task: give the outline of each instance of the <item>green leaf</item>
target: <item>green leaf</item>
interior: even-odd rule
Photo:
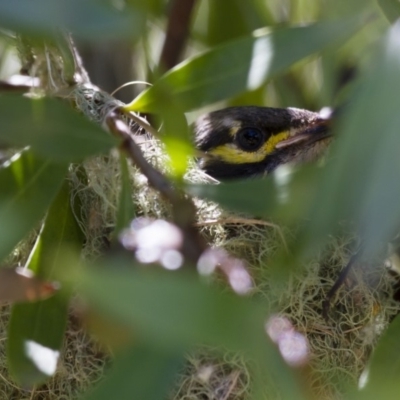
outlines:
[[[377,398],[388,399],[397,399],[400,391],[400,382],[399,378],[400,374],[400,316],[397,316],[391,323],[386,331],[380,339],[373,353],[369,363],[362,377],[363,387],[358,396],[351,397],[357,399],[372,400]]]
[[[176,103],[170,94],[165,94],[170,96],[165,101],[158,111],[163,122],[161,139],[162,139],[169,158],[169,162],[173,175],[179,179],[182,179],[187,170],[189,157],[193,156],[193,146],[189,137],[189,128],[184,114],[180,107]]]
[[[254,5],[240,0],[221,0],[209,2],[209,6],[207,26],[207,41],[209,45],[215,45],[228,40],[249,34],[254,30],[263,26],[263,21],[258,11]],[[224,24],[222,23],[225,21],[235,21],[234,23]],[[221,26],[223,24],[223,29]]]
[[[59,101],[52,99],[33,100],[18,96],[0,96],[0,118],[2,122],[0,133],[0,141],[9,145],[19,147],[31,145],[35,152],[56,161],[77,161],[87,156],[106,152],[117,144],[117,140],[105,132],[101,128]]]
[[[293,222],[303,217],[316,192],[315,180],[318,172],[315,168],[304,167],[300,170],[290,173],[284,166],[265,178],[258,178],[221,183],[217,185],[203,184],[186,184],[186,191],[195,197],[204,198],[218,203],[224,207],[233,211],[241,212],[258,217],[277,217],[287,222]]]
[[[393,23],[397,21],[400,16],[400,4],[399,0],[377,0],[377,2],[381,10],[390,23]]]
[[[111,6],[107,1],[89,0],[20,0],[13,2],[6,0],[0,0],[0,25],[4,28],[17,31],[33,37],[50,37],[61,29],[71,32],[80,37],[97,41],[123,37],[132,38],[140,32],[143,26],[143,16],[139,11],[132,8],[127,8],[122,12]]]
[[[244,91],[256,89],[274,76],[284,71],[296,62],[329,46],[343,42],[358,30],[360,25],[357,19],[338,21],[328,21],[303,27],[280,29],[271,32],[264,30],[256,31],[253,35],[229,42],[182,63],[159,79],[153,86],[141,94],[128,105],[125,109],[146,112],[156,111],[160,106],[159,92],[161,88],[168,89],[172,97],[178,101],[185,111],[199,107],[234,96]]]
[[[30,151],[25,151],[16,155],[8,162],[0,168],[0,247],[0,260],[7,256],[13,248],[35,226],[44,215],[48,207],[61,186],[67,171],[67,164],[55,164],[49,161],[38,158]]]
[[[131,6],[133,6],[132,5],[140,10],[157,15],[164,15],[165,9],[165,1],[163,0],[148,0],[144,2],[141,0],[127,0],[126,3]]]
[[[10,370],[17,381],[24,387],[29,387],[42,382],[54,374],[63,341],[67,317],[69,291],[61,290],[51,298],[31,303],[24,303],[13,305],[8,333],[7,353]],[[83,240],[83,236],[71,210],[69,184],[65,180],[63,186],[52,204],[47,215],[41,232],[31,253],[27,266],[37,276],[47,280],[53,280],[60,273],[56,271],[62,267],[62,249],[66,247],[79,250]]]
[[[365,250],[372,254],[380,249],[382,244],[393,238],[400,228],[400,188],[398,184],[400,167],[400,159],[398,151],[400,147],[400,117],[397,104],[400,91],[400,24],[398,23],[390,29],[383,42],[379,44],[375,66],[361,79],[358,91],[347,108],[337,127],[338,139],[332,151],[332,158],[318,185],[317,195],[311,205],[310,213],[312,224],[309,231],[308,246],[313,247],[330,232],[334,232],[338,227],[337,221],[345,219],[354,221],[363,240]]]
[[[89,303],[95,310],[109,318],[111,323],[120,321],[126,326],[131,328],[137,337],[157,347],[165,348],[170,351],[186,349],[190,345],[208,344],[246,352],[257,364],[262,372],[263,379],[271,374],[282,394],[283,399],[303,399],[302,391],[291,371],[282,361],[275,347],[267,340],[264,327],[268,312],[268,305],[222,293],[215,288],[202,286],[195,276],[149,271],[148,273],[139,267],[132,270],[132,263],[114,262],[109,261],[107,268],[83,269],[74,278],[79,278],[79,288]]]
[[[82,291],[94,305],[111,316],[123,320],[149,340],[157,340],[167,346],[185,346],[199,341],[223,343],[228,347],[235,348],[241,347],[243,337],[248,331],[256,322],[260,324],[258,330],[253,335],[248,337],[249,346],[253,346],[252,342],[264,342],[262,327],[262,322],[265,317],[265,311],[260,307],[252,307],[248,301],[232,296],[221,294],[217,291],[202,286],[195,279],[185,279],[178,275],[163,273],[158,275],[138,274],[123,270],[119,267],[116,273],[117,265],[106,269],[84,271],[82,278]],[[162,326],[162,336],[160,338],[160,326]]]
[[[157,400],[167,398],[170,390],[178,372],[182,367],[184,359],[183,352],[165,352],[152,345],[142,345],[125,349],[118,354],[113,362],[113,366],[107,376],[85,399],[90,400],[109,400],[115,397],[116,393],[118,394],[118,400],[129,400],[136,399]]]
[[[217,185],[205,184],[188,184],[186,187],[187,192],[196,197],[211,200],[230,210],[248,213],[251,215],[262,217],[267,215],[273,211],[277,205],[275,193],[277,189],[273,180],[269,177],[266,179],[253,179],[222,183]]]

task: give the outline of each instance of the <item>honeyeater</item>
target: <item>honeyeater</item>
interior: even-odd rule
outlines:
[[[223,180],[227,179],[248,177],[267,174],[282,164],[306,162],[314,160],[320,156],[328,146],[331,140],[330,127],[330,118],[318,113],[296,108],[277,108],[249,106],[227,108],[209,113],[199,118],[194,125],[195,144],[201,153],[199,164],[202,169],[214,178]]]

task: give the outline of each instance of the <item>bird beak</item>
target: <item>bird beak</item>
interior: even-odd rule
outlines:
[[[275,145],[275,148],[279,150],[294,146],[300,144],[311,144],[327,138],[331,136],[331,117],[327,118],[321,118],[314,122],[311,126],[307,126],[303,128],[298,130],[295,134],[287,139],[283,140]]]

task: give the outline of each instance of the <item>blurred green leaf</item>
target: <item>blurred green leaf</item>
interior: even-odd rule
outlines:
[[[113,362],[113,366],[105,379],[96,387],[94,391],[84,398],[88,400],[109,400],[114,398],[118,393],[118,400],[130,400],[134,399],[157,400],[167,398],[177,374],[182,367],[184,359],[183,352],[165,352],[152,345],[139,345],[126,349],[118,354]]]
[[[377,2],[381,9],[383,13],[391,24],[397,21],[400,16],[400,4],[399,0],[377,0]]]
[[[376,0],[357,0],[347,1],[325,0],[324,4],[317,2],[310,1],[313,3],[319,5],[319,8],[317,16],[324,18],[324,17],[333,18],[347,17],[350,15],[359,15],[362,13],[366,12],[370,15],[375,12],[376,9],[375,4]],[[300,7],[304,9],[303,10],[304,14],[307,15],[307,8],[309,1],[300,3]]]
[[[77,161],[87,156],[109,151],[111,147],[117,145],[117,140],[103,130],[97,125],[87,120],[86,118],[59,101],[52,99],[33,100],[18,96],[0,96],[0,116],[1,122],[0,141],[9,145],[19,147],[31,145],[35,152],[56,161]]]
[[[48,207],[61,186],[67,172],[68,164],[56,164],[49,161],[38,158],[30,151],[25,151],[16,155],[8,162],[0,168],[0,247],[0,260],[7,256],[13,248],[39,221],[44,215]]]
[[[112,6],[111,2],[103,0],[21,0],[16,1],[0,0],[0,26],[34,37],[51,37],[62,28],[80,37],[97,41],[122,37],[132,38],[140,32],[143,26],[143,15],[131,7],[121,11]]]
[[[167,0],[148,0],[144,1],[140,0],[126,0],[127,4],[144,11],[152,13],[156,15],[162,15],[163,11],[165,11],[167,4],[166,5]]]
[[[400,114],[398,110],[398,95],[400,91],[400,24],[398,23],[391,28],[375,54],[376,65],[360,80],[359,90],[345,110],[336,128],[338,139],[332,150],[332,158],[318,185],[317,195],[310,208],[311,222],[309,229],[308,246],[313,247],[330,232],[338,228],[337,222],[344,219],[354,221],[363,239],[365,251],[373,253],[379,250],[381,245],[394,237],[400,226],[400,187],[398,183],[400,168],[400,159],[398,152],[400,145]]]
[[[233,96],[247,90],[255,90],[272,77],[288,68],[296,62],[329,46],[340,43],[359,30],[360,20],[352,19],[332,22],[328,21],[304,27],[281,29],[270,32],[263,30],[256,31],[254,35],[236,40],[217,47],[199,56],[193,58],[182,63],[159,79],[151,88],[143,92],[125,107],[129,110],[148,112],[155,111],[160,107],[158,95],[160,87],[169,88],[170,93],[185,111],[192,109]]]
[[[255,179],[245,180],[223,183],[217,185],[203,184],[189,184],[186,186],[187,192],[196,197],[211,200],[231,210],[235,211],[248,213],[252,215],[261,217],[269,214],[278,206],[276,192],[279,190],[272,179]]]
[[[159,115],[163,122],[162,129],[162,134],[161,138],[164,144],[169,157],[169,162],[174,176],[181,179],[187,170],[189,159],[189,157],[193,156],[193,146],[189,138],[189,128],[184,114],[182,110],[173,98],[169,95],[170,98],[165,98],[165,101],[162,106],[158,109]]]
[[[257,178],[221,183],[217,185],[203,184],[187,184],[186,187],[187,192],[196,197],[203,198],[214,201],[226,208],[234,211],[243,212],[258,217],[277,217],[287,222],[293,222],[304,217],[304,214],[315,195],[316,188],[315,183],[318,172],[315,168],[306,167],[290,172],[290,168],[282,167],[265,178]]]
[[[247,2],[243,2],[242,0],[220,0],[216,1],[209,1],[209,8],[207,26],[208,24],[207,35],[207,41],[211,46],[249,34],[254,30],[263,26],[264,24],[262,19],[259,14],[257,9],[251,4],[251,0]],[[221,21],[230,21],[230,23],[226,23],[221,26]]]
[[[220,292],[215,288],[202,286],[195,276],[175,274],[164,272],[157,273],[144,271],[140,268],[133,270],[131,264],[125,265],[121,262],[115,262],[106,268],[84,269],[77,276],[81,291],[91,306],[112,320],[120,321],[133,330],[138,337],[151,343],[155,346],[167,349],[184,349],[190,345],[210,344],[243,351],[255,360],[265,377],[271,374],[284,399],[303,399],[302,391],[293,373],[283,362],[272,343],[267,339],[264,326],[268,313],[268,305]]]
[[[162,345],[180,347],[199,342],[224,344],[229,347],[238,349],[242,346],[243,338],[247,336],[248,346],[253,349],[254,343],[264,343],[263,322],[266,316],[266,311],[261,307],[254,306],[247,300],[238,298],[232,295],[223,295],[217,291],[203,286],[193,278],[188,279],[181,276],[164,273],[157,275],[135,273],[114,265],[105,269],[87,270],[82,273],[82,292],[95,307],[112,317],[124,320],[126,324],[130,325],[146,339],[159,341]],[[259,328],[252,331],[250,326]]]
[[[8,333],[7,353],[9,367],[15,379],[24,387],[31,387],[42,382],[54,374],[63,341],[68,309],[68,296],[64,289],[48,299],[30,303],[23,303],[14,305],[12,310]],[[70,205],[69,183],[65,180],[61,189],[51,206],[46,217],[42,230],[30,255],[27,268],[34,271],[35,275],[46,280],[54,280],[58,274],[57,270],[63,266],[61,259],[63,255],[62,248],[66,247],[75,249],[79,251],[83,241],[83,235],[76,221]]]
[[[387,399],[397,399],[400,392],[400,382],[399,378],[400,374],[400,316],[397,316],[391,323],[380,339],[373,353],[369,363],[361,378],[362,384],[362,389],[358,394],[351,397],[352,399],[365,400],[373,400],[378,398]]]

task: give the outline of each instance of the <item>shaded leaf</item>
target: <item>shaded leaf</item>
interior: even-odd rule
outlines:
[[[133,6],[137,8],[152,13],[156,15],[162,15],[162,14],[165,9],[165,4],[164,0],[147,0],[145,3],[141,0],[127,0],[126,3],[130,5],[135,5]]]
[[[394,23],[400,16],[400,4],[399,0],[378,0],[377,2],[381,9],[383,13],[386,17],[390,23]]]
[[[231,97],[244,91],[256,89],[277,74],[285,70],[297,61],[323,49],[328,46],[339,43],[348,38],[359,28],[357,21],[353,19],[340,21],[319,23],[305,27],[301,27],[282,29],[270,32],[265,30],[256,31],[253,35],[226,43],[207,52],[182,63],[159,79],[153,86],[144,92],[125,107],[130,110],[147,112],[156,111],[160,107],[158,95],[161,88],[169,90],[171,96],[178,101],[185,111]]]
[[[24,151],[15,156],[0,168],[0,247],[0,260],[7,256],[17,244],[39,221],[44,215],[48,207],[61,186],[68,168],[66,164],[57,164],[39,158],[30,151]]]
[[[165,145],[166,151],[169,157],[169,162],[171,166],[172,173],[180,180],[186,172],[189,159],[189,157],[193,156],[193,146],[190,139],[188,125],[184,114],[181,108],[177,104],[170,94],[164,94],[166,97],[164,103],[158,110],[158,112],[163,122],[162,129],[163,134],[161,137]]]
[[[33,303],[24,303],[13,306],[9,328],[7,353],[10,370],[17,381],[25,387],[29,387],[42,382],[54,374],[63,341],[67,317],[69,292],[62,290],[51,298]],[[28,261],[27,266],[37,276],[47,280],[52,279],[59,274],[58,269],[63,267],[62,259],[63,255],[62,249],[66,246],[79,250],[83,239],[82,234],[71,210],[69,186],[66,180],[63,186],[51,206],[38,239]]]
[[[133,346],[120,352],[113,361],[113,365],[105,380],[102,381],[94,391],[84,398],[88,400],[108,400],[114,398],[117,392],[119,400],[144,399],[149,400],[156,400],[167,398],[177,373],[183,364],[184,358],[183,352],[165,352],[152,345],[142,345],[140,346]]]
[[[203,184],[190,184],[186,185],[187,192],[196,197],[205,198],[216,202],[226,208],[234,211],[243,212],[256,217],[278,217],[288,222],[292,222],[302,218],[316,192],[315,180],[318,171],[313,168],[305,168],[291,173],[289,169],[284,167],[277,170],[266,178],[258,178],[221,183],[217,185]]]
[[[243,337],[238,333],[244,334],[248,332],[249,326],[254,326],[255,321],[261,322],[260,328],[257,333],[252,333],[258,341],[262,338],[262,322],[265,316],[261,308],[252,309],[249,302],[237,298],[233,296],[225,296],[214,290],[208,289],[192,279],[185,279],[167,274],[154,275],[144,274],[137,274],[119,269],[118,273],[103,269],[97,272],[89,270],[82,275],[82,291],[92,303],[104,311],[124,320],[131,325],[145,333],[147,338],[159,339],[159,330],[162,325],[162,342],[168,345],[180,346],[203,340],[207,342],[212,341],[223,342],[230,347],[239,347]],[[230,316],[229,310],[236,310],[234,315]],[[183,325],[181,321],[192,321]],[[218,320],[226,322],[218,324]],[[148,313],[151,306],[152,312]],[[228,337],[224,335],[229,332]]]
[[[0,96],[0,116],[2,129],[0,131],[0,142],[17,147],[31,145],[35,152],[56,161],[77,161],[86,156],[107,152],[112,147],[117,144],[117,140],[108,134],[97,125],[91,122],[66,105],[54,99],[46,99],[33,100],[18,96]]]
[[[57,30],[64,29],[84,38],[97,40],[100,34],[101,40],[123,37],[132,37],[140,32],[143,25],[142,16],[139,11],[128,8],[123,12],[119,11],[106,1],[86,0],[20,0],[13,2],[6,0],[0,0],[0,24],[5,28],[36,37],[52,37]]]
[[[363,239],[365,251],[373,253],[380,249],[382,244],[393,238],[400,226],[400,187],[398,183],[400,160],[398,153],[400,146],[400,116],[397,105],[400,88],[400,23],[389,30],[383,43],[379,45],[374,68],[365,75],[360,83],[358,92],[348,106],[336,129],[340,134],[332,152],[332,161],[327,167],[318,185],[317,195],[311,206],[310,214],[312,223],[309,231],[308,246],[313,247],[330,232],[338,228],[338,221],[345,219],[354,221]]]
[[[243,351],[255,359],[263,372],[263,379],[271,374],[285,399],[302,398],[302,391],[293,375],[292,371],[284,364],[272,343],[267,340],[264,330],[264,323],[268,312],[267,305],[258,304],[247,299],[221,293],[215,288],[205,287],[193,277],[168,273],[146,273],[139,268],[133,271],[129,262],[129,268],[121,262],[116,262],[105,269],[88,269],[77,275],[82,293],[95,309],[113,320],[122,322],[133,330],[136,336],[164,349],[184,349],[189,345],[210,344]]]
[[[249,4],[240,0],[221,0],[217,1],[211,1],[209,4],[207,27],[207,41],[210,46],[214,45],[242,36],[250,34],[254,30],[263,26],[263,21],[258,10],[254,7],[249,7]],[[235,23],[225,24],[221,30],[221,21],[235,21]]]
[[[397,316],[391,323],[386,331],[380,339],[373,353],[370,361],[361,379],[363,388],[358,395],[353,397],[356,399],[375,399],[379,398],[390,399],[397,399],[400,391],[400,383],[399,379],[400,371],[400,343],[399,339],[400,335],[400,316]]]

